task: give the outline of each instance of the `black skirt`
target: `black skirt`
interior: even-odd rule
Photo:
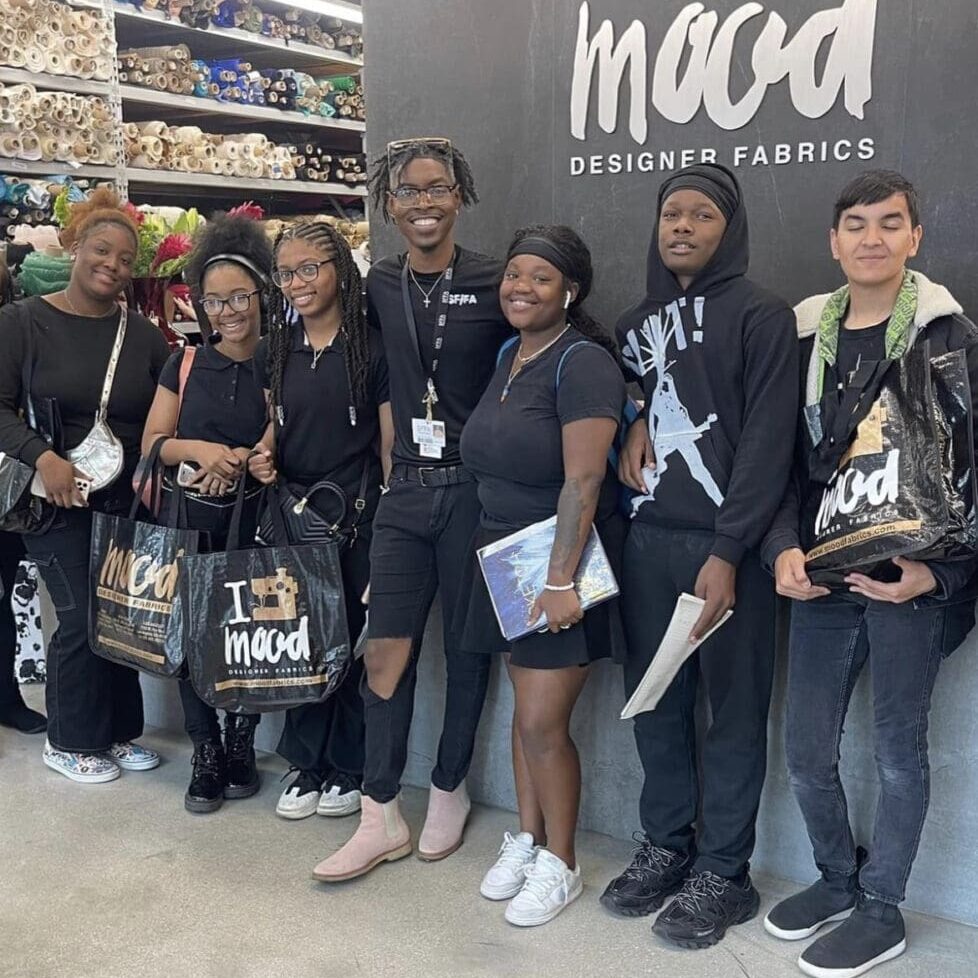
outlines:
[[[509,653],[513,665],[529,668],[553,669],[587,665],[596,660],[609,657],[620,664],[625,660],[625,642],[618,597],[586,610],[581,623],[557,632],[532,633],[512,643],[502,635],[476,554],[477,550],[510,534],[513,530],[491,530],[480,527],[474,535],[471,550],[472,555],[464,572],[453,622],[456,646],[462,652],[478,654]],[[622,557],[626,525],[624,518],[616,513],[596,526],[620,588]]]

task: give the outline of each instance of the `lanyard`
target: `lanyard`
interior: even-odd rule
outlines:
[[[432,407],[438,400],[435,380],[447,325],[448,302],[454,270],[455,258],[452,263],[445,271],[437,308],[436,320],[433,335],[434,352],[426,383],[426,389],[422,399],[426,409],[426,420],[433,420]],[[420,365],[423,373],[426,368],[421,356],[417,326],[409,289],[409,259],[406,255],[401,275],[401,289],[406,325]]]

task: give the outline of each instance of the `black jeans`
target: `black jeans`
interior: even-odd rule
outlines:
[[[359,782],[363,776],[364,758],[364,703],[359,689],[364,667],[361,658],[351,663],[350,669],[337,690],[324,702],[300,706],[288,710],[277,750],[285,760],[302,770],[313,771],[323,780],[333,772],[340,772],[351,776]],[[350,641],[354,646],[365,624],[367,610],[360,599],[370,579],[370,535],[369,526],[341,556],[345,603]]]
[[[786,734],[785,738],[790,781],[804,817],[818,867],[823,872],[851,875],[857,870],[855,846],[838,769],[844,721],[856,679],[867,661],[870,665],[874,713],[874,749],[880,786],[869,859],[860,871],[860,886],[871,896],[894,905],[901,902],[916,853],[929,802],[928,717],[932,691],[943,656],[959,645],[973,620],[970,607],[956,604],[917,608],[911,603],[895,605],[846,594],[834,594],[810,602],[792,602]]]
[[[645,776],[640,802],[641,827],[654,845],[696,854],[695,869],[735,878],[746,869],[755,841],[755,822],[766,769],[767,724],[775,655],[775,594],[772,578],[762,569],[758,553],[749,551],[737,571],[736,604],[732,618],[686,662],[655,710],[635,717],[634,733]],[[680,593],[693,593],[698,573],[709,555],[713,534],[686,530],[670,530],[633,520],[626,542],[623,569],[623,608],[628,646],[625,674],[626,694],[631,695],[648,667],[667,628]],[[697,775],[695,705],[699,680],[705,684],[711,717],[701,752],[702,790]]]
[[[92,512],[88,508],[61,509],[53,526],[43,535],[28,535],[23,538],[28,557],[36,563],[57,612],[58,626],[47,647],[46,707],[48,718],[48,742],[60,750],[89,753],[108,750],[112,743],[133,740],[143,732],[143,709],[138,671],[95,656],[88,642],[89,584],[89,556],[91,540]]]
[[[478,726],[488,686],[492,657],[458,651],[451,629],[460,581],[471,554],[472,542],[481,511],[474,481],[432,488],[396,476],[391,479],[391,491],[381,498],[373,528],[369,637],[373,638],[412,638],[412,657],[391,699],[376,696],[365,680],[362,685],[366,724],[364,790],[373,800],[383,803],[395,798],[407,759],[408,739],[414,707],[417,659],[430,608],[440,584],[447,685],[443,728],[431,781],[440,790],[452,791],[465,779],[471,760]]]
[[[11,603],[18,565],[24,554],[24,549],[20,536],[16,534],[0,532],[0,709],[13,705],[20,700],[20,692],[14,672],[14,665],[17,643],[17,636],[14,615]]]

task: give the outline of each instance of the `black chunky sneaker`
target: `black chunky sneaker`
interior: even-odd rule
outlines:
[[[260,781],[253,744],[257,717],[228,714],[225,718],[225,729],[226,779],[224,793],[225,799],[240,799],[250,797],[257,793],[260,787]]]
[[[835,929],[817,940],[804,951],[797,962],[802,971],[813,978],[856,978],[877,966],[898,957],[906,950],[906,937],[903,919],[897,906],[874,899],[860,892],[854,912]]]
[[[617,877],[610,882],[601,896],[600,901],[605,908],[618,915],[630,917],[645,916],[658,909],[666,899],[679,891],[692,865],[692,856],[679,851],[652,845],[644,835],[637,833],[632,837],[637,844],[630,865]]]
[[[684,883],[681,890],[654,922],[653,932],[682,948],[701,949],[715,945],[723,938],[728,927],[745,922],[753,918],[759,910],[760,898],[748,875],[740,882],[706,871],[692,873]]]
[[[845,919],[856,905],[858,889],[858,870],[850,875],[823,874],[821,878],[807,888],[777,904],[765,917],[763,923],[769,933],[782,940],[799,940],[809,938],[823,925]],[[866,858],[866,851],[860,847],[857,851],[857,864],[861,866]]]
[[[224,800],[225,778],[225,759],[223,747],[219,741],[205,741],[196,746],[192,759],[193,767],[192,777],[184,799],[185,809],[195,813],[210,813],[220,808]]]

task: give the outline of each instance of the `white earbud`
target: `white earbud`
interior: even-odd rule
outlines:
[[[565,300],[563,306],[564,310],[568,309],[571,302],[571,293],[569,290],[565,292]]]

